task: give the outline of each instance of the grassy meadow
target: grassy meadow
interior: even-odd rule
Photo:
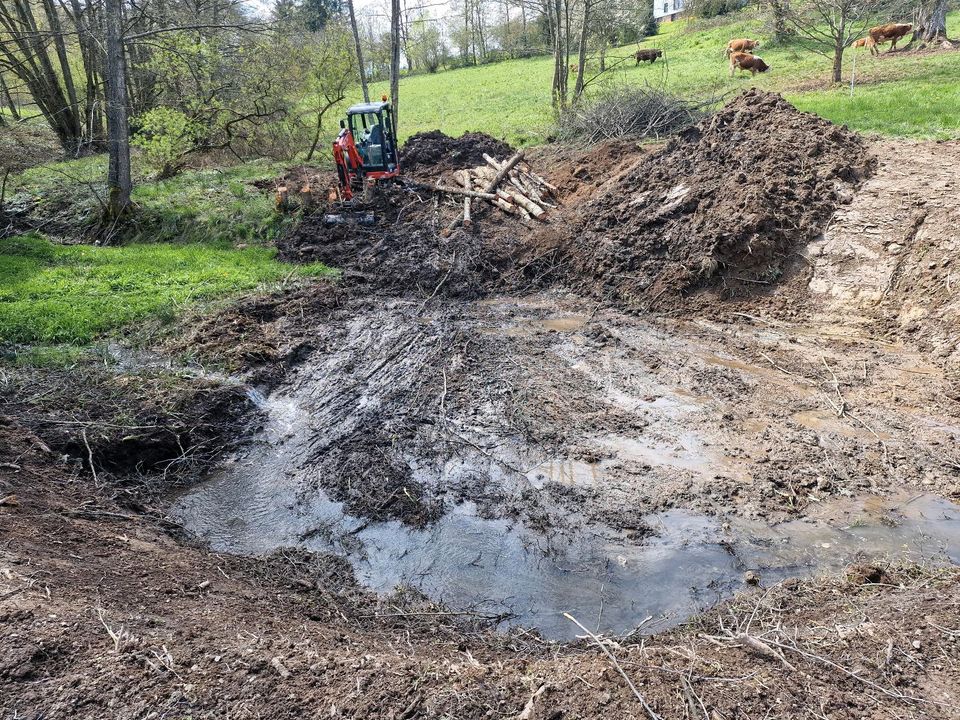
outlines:
[[[0,240],[0,336],[7,342],[27,344],[87,344],[101,334],[149,318],[172,320],[186,305],[201,300],[239,293],[292,276],[323,276],[333,272],[322,264],[289,266],[275,261],[273,249],[260,246],[241,248],[221,243],[135,243],[117,247],[55,244],[40,235],[28,234]]]
[[[661,25],[660,33],[637,44],[608,51],[607,67],[616,67],[591,85],[595,89],[610,83],[664,85],[675,93],[704,96],[731,93],[753,86],[780,92],[799,107],[862,131],[917,138],[947,138],[960,136],[960,52],[942,51],[872,56],[865,49],[846,51],[842,84],[835,87],[829,82],[832,60],[793,42],[777,46],[766,42],[759,53],[773,68],[768,73],[752,77],[747,73],[731,79],[723,50],[731,37],[765,38],[762,22],[741,13],[731,19],[719,18],[708,23],[681,21]],[[550,106],[552,58],[540,57],[403,78],[401,84],[399,125],[402,136],[436,128],[454,136],[469,130],[481,130],[518,144],[538,144],[550,134],[553,117]],[[637,48],[663,48],[664,61],[637,66],[631,56]],[[948,30],[952,36],[960,35],[960,11],[948,17]],[[372,86],[375,96],[388,91],[385,82]],[[856,63],[856,84],[851,98],[849,80]],[[587,79],[597,75],[595,61],[588,64]]]

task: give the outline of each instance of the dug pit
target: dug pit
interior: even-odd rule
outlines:
[[[594,173],[536,228],[484,209],[470,228],[443,235],[461,202],[422,195],[412,184],[390,187],[379,198],[380,225],[327,228],[315,215],[280,243],[282,254],[291,260],[324,260],[346,271],[335,302],[305,316],[314,340],[302,344],[283,381],[250,391],[268,417],[263,433],[201,484],[174,498],[173,518],[220,550],[256,554],[292,546],[344,556],[361,582],[378,592],[413,585],[455,612],[535,628],[549,637],[570,638],[578,631],[560,614],[568,611],[599,631],[621,634],[668,627],[732,594],[745,580],[767,584],[789,576],[834,571],[851,562],[896,559],[957,562],[960,515],[955,446],[960,427],[954,374],[907,338],[839,317],[832,297],[830,324],[815,322],[823,269],[805,255],[825,230],[833,248],[844,244],[829,224],[837,208],[856,202],[858,186],[878,168],[869,146],[856,135],[793,108],[777,96],[752,91],[657,151],[620,144],[587,152]],[[411,162],[412,181],[425,183],[496,142],[473,136],[455,143],[443,169]],[[248,316],[238,323],[247,335],[264,323]],[[896,183],[923,188],[922,173]],[[558,169],[557,187],[568,188],[573,180]],[[433,136],[421,139],[427,149],[448,142]],[[634,314],[650,308],[673,316]],[[779,132],[759,132],[773,121]]]

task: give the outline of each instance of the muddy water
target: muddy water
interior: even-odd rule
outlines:
[[[295,462],[303,416],[295,398],[279,397],[264,402],[270,418],[261,440],[202,484],[177,498],[172,512],[176,519],[219,551],[254,555],[292,546],[347,556],[361,584],[383,594],[403,584],[413,586],[453,609],[494,615],[509,614],[504,623],[538,628],[547,638],[572,639],[576,630],[561,614],[568,611],[590,628],[621,635],[641,626],[643,633],[673,625],[740,589],[745,570],[759,571],[764,583],[839,568],[853,560],[872,558],[937,559],[960,563],[960,507],[927,494],[884,501],[874,497],[821,505],[811,518],[773,526],[735,519],[731,526],[716,518],[678,510],[648,515],[644,521],[653,533],[643,536],[590,523],[545,534],[504,519],[485,519],[471,502],[458,504],[428,528],[413,529],[396,521],[373,523],[349,515],[321,491],[305,489]],[[529,476],[574,484],[602,482],[605,465],[554,459],[534,467]],[[653,451],[616,440],[630,458],[642,463]],[[681,462],[697,448],[680,448],[670,462]]]
[[[544,318],[541,306],[485,300],[477,327],[495,337],[522,338],[517,346],[553,374],[535,388],[551,397],[589,397],[588,411],[606,407],[626,420],[589,427],[570,456],[532,445],[499,422],[496,406],[441,407],[439,431],[459,440],[446,455],[420,457],[418,445],[399,448],[416,481],[445,501],[445,514],[425,528],[355,517],[318,488],[332,486],[319,473],[338,473],[338,464],[317,465],[316,450],[352,442],[391,415],[364,412],[399,402],[391,394],[399,385],[417,390],[399,399],[422,397],[415,380],[434,359],[423,339],[425,324],[411,324],[400,306],[388,309],[375,328],[361,316],[344,329],[341,347],[305,364],[280,393],[267,398],[250,393],[266,414],[266,424],[258,439],[202,483],[174,500],[172,515],[218,551],[258,555],[288,546],[335,553],[348,558],[360,583],[384,594],[405,583],[454,609],[509,617],[505,622],[538,628],[545,636],[566,640],[577,630],[561,614],[569,611],[588,627],[609,633],[648,632],[675,624],[742,588],[745,571],[759,572],[765,585],[783,578],[838,570],[853,560],[898,558],[960,562],[960,507],[930,495],[848,498],[820,503],[813,497],[803,519],[772,526],[760,521],[675,510],[642,516],[629,512],[668,478],[678,493],[711,493],[720,473],[751,487],[749,469],[697,417],[722,414],[713,398],[682,388],[679,372],[655,374],[641,359],[648,348],[662,345],[802,397],[812,389],[791,387],[780,373],[721,356],[642,325],[620,326],[623,355],[585,350],[582,330],[590,314],[574,312]],[[835,436],[865,439],[823,412],[798,408],[789,415],[790,423]],[[533,527],[508,518],[518,516],[511,499],[520,496],[544,501],[522,517],[549,517]],[[742,433],[758,433],[777,418],[738,419]],[[482,504],[498,493],[507,500],[492,509]],[[726,496],[713,506],[723,513],[732,501]],[[585,507],[593,492],[607,504]],[[564,372],[576,378],[576,385],[562,385]],[[427,388],[427,394],[445,393],[446,373],[441,388]],[[628,493],[636,482],[647,482],[642,492]],[[438,427],[433,415],[421,427]]]

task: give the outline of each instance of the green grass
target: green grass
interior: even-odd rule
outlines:
[[[134,221],[123,228],[117,240],[127,242],[205,242],[264,243],[275,239],[291,220],[291,216],[275,213],[271,192],[255,187],[254,182],[271,180],[283,171],[284,165],[273,162],[255,161],[218,169],[187,170],[168,180],[154,181],[138,172],[131,200],[137,205]],[[15,178],[11,190],[29,196],[39,204],[33,214],[53,219],[56,227],[65,227],[68,241],[75,239],[68,234],[80,234],[91,218],[95,218],[105,195],[106,157],[100,155],[64,162],[52,163],[29,169]]]
[[[773,67],[765,75],[730,77],[723,49],[730,37],[755,37],[766,41],[762,21],[750,18],[754,10],[711,22],[711,26],[682,22],[662,25],[660,34],[642,41],[639,47],[659,47],[665,50],[665,62],[637,66],[630,58],[603,77],[603,83],[662,84],[678,94],[697,95],[732,93],[751,86],[781,92],[798,106],[862,131],[921,138],[960,137],[960,52],[951,51],[872,57],[865,51],[856,51],[857,86],[851,99],[848,87],[855,51],[845,52],[844,85],[834,88],[829,84],[831,60],[796,43],[777,46],[767,41],[759,54]],[[551,131],[553,118],[549,103],[553,58],[541,57],[403,78],[400,93],[400,134],[404,138],[416,132],[438,128],[453,136],[468,130],[480,130],[521,145],[543,142]],[[638,47],[633,45],[609,51],[608,65],[628,57]],[[960,34],[960,12],[947,17],[950,35]],[[385,82],[372,86],[374,96],[388,91]]]
[[[333,272],[322,264],[291,266],[276,261],[273,249],[258,247],[239,249],[220,243],[163,243],[135,244],[119,247],[98,247],[86,245],[57,245],[36,234],[0,240],[0,342],[85,345],[99,335],[148,318],[172,320],[184,306],[205,299],[238,294],[292,276],[322,276]]]

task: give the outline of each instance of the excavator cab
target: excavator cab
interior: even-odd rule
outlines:
[[[354,190],[361,188],[366,180],[377,181],[398,176],[400,172],[396,138],[390,102],[384,95],[382,101],[355,105],[348,108],[346,120],[341,120],[341,130],[333,144],[333,152],[338,174],[341,195],[346,200],[352,199]]]

